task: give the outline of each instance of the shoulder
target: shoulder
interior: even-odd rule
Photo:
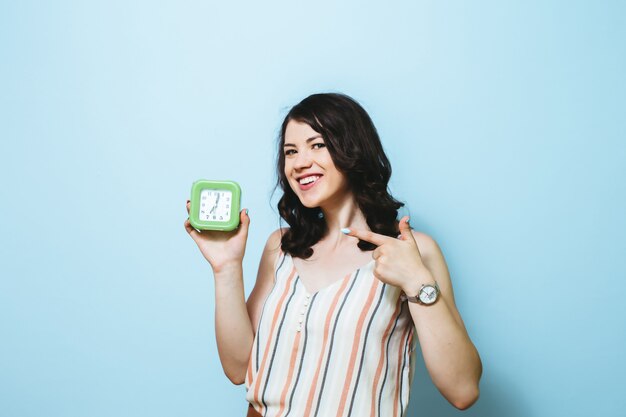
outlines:
[[[259,268],[259,278],[264,278],[273,277],[273,273],[277,259],[281,253],[281,242],[282,236],[289,228],[279,228],[271,233],[268,237],[261,257]]]
[[[415,239],[422,257],[425,261],[428,260],[439,259],[443,258],[443,255],[441,249],[435,239],[429,235],[425,233],[412,229],[411,231]]]
[[[268,236],[265,247],[263,251],[263,258],[274,261],[279,258],[279,256],[282,252],[281,247],[282,237],[290,228],[283,227],[275,230]],[[275,262],[271,262],[272,264]]]
[[[289,228],[284,227],[274,230],[269,236],[267,240],[265,250],[271,252],[277,252],[280,250],[282,237],[286,232]]]

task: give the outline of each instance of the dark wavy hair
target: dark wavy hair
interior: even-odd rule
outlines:
[[[310,208],[305,207],[291,188],[284,172],[285,156],[283,148],[287,124],[292,120],[305,123],[322,136],[333,162],[339,171],[344,174],[369,227],[373,232],[394,237],[399,234],[396,220],[398,211],[404,204],[394,199],[388,191],[388,184],[392,171],[389,161],[384,151],[377,131],[371,119],[362,106],[349,96],[337,93],[312,94],[292,108],[284,118],[278,140],[277,186],[281,187],[284,193],[277,205],[281,217],[291,227],[282,235],[281,249],[290,255],[306,259],[313,254],[312,246],[322,238],[328,229],[320,207]],[[375,250],[376,245],[359,239],[358,246],[362,251]]]

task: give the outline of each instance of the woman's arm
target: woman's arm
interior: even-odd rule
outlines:
[[[223,270],[214,271],[216,304],[215,317],[215,325],[218,350],[224,371],[228,377],[233,383],[238,385],[244,382],[256,330],[264,302],[274,283],[274,264],[279,251],[281,234],[279,229],[271,234],[266,243],[259,265],[256,282],[246,303],[244,296],[243,278],[241,264],[228,265]]]
[[[436,281],[440,289],[439,299],[432,305],[427,306],[415,303],[408,303],[414,323],[427,369],[435,385],[448,401],[459,409],[467,409],[479,398],[479,382],[482,372],[482,365],[478,352],[471,341],[455,304],[452,286],[447,266],[442,253],[434,239],[422,233],[412,231],[420,252],[426,270],[417,272],[413,281],[402,288],[408,296],[416,296],[422,284],[430,284]]]
[[[219,271],[214,271],[215,287],[215,332],[218,351],[221,363],[226,376],[235,384],[239,385],[243,383],[254,336],[251,321],[246,308],[243,279],[242,264],[227,265]]]
[[[436,281],[440,289],[440,299],[433,304],[428,306],[409,302],[409,308],[417,333],[427,369],[434,383],[445,398],[458,409],[466,409],[477,400],[479,393],[478,385],[482,370],[482,365],[477,351],[470,339],[455,305],[449,273],[441,251],[435,241],[425,234],[411,231],[407,216],[398,223],[401,234],[398,239],[368,231],[356,230],[341,230],[347,234],[372,243],[379,246],[371,253],[376,262],[373,273],[381,281],[400,288],[409,296],[415,296],[423,284],[431,284]]]
[[[274,284],[275,276],[274,277],[276,267],[275,263],[280,252],[281,240],[283,233],[284,235],[285,228],[275,230],[270,236],[266,243],[260,262],[255,285],[248,298],[247,305],[247,309],[253,328],[254,335],[255,334],[260,318],[263,305]]]
[[[254,337],[254,332],[263,302],[269,291],[273,282],[273,260],[280,245],[280,233],[278,233],[278,243],[274,242],[278,231],[273,233],[269,238],[262,256],[256,283],[248,302],[245,301],[242,261],[244,256],[250,219],[243,209],[240,215],[240,227],[231,232],[207,231],[199,232],[192,227],[188,219],[185,222],[185,228],[197,245],[203,255],[211,265],[215,281],[215,331],[219,357],[226,376],[235,384],[243,384]]]

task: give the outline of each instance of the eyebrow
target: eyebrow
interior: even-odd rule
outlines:
[[[322,135],[318,135],[320,134],[316,135],[307,139],[306,138],[306,143],[308,143],[314,140],[319,138],[323,139]],[[297,146],[291,143],[286,143],[285,142],[284,147],[295,147]]]

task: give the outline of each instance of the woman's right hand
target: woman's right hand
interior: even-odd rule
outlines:
[[[221,231],[212,231],[208,230],[198,231],[190,224],[189,217],[185,220],[184,225],[186,230],[197,245],[203,255],[213,268],[215,274],[230,266],[237,265],[241,265],[244,256],[250,221],[245,209],[239,212],[240,218],[240,223],[237,229],[229,232]],[[187,200],[186,208],[188,213],[190,209],[190,201]]]

